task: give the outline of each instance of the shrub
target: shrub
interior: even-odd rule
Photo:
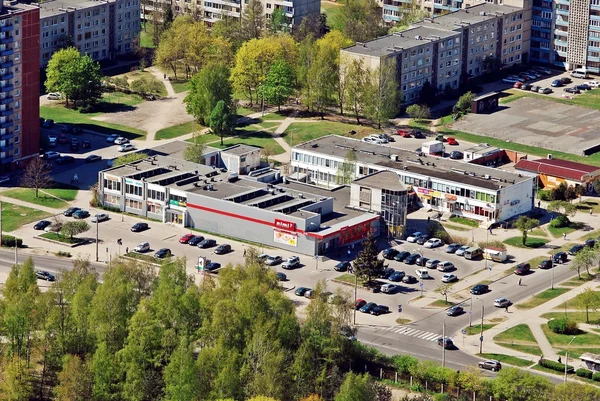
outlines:
[[[600,372],[597,372],[592,375],[592,379],[595,381],[599,381],[600,383]]]
[[[163,86],[162,82],[152,79],[146,77],[142,77],[142,78],[135,80],[130,83],[130,88],[135,91],[149,93],[160,94],[161,90],[165,87]]]
[[[113,82],[115,85],[116,86],[122,88],[126,88],[129,86],[127,77],[126,75],[123,77],[119,77],[113,78]]]
[[[589,370],[584,368],[581,368],[576,370],[576,374],[577,376],[589,379],[592,379],[593,372]]]
[[[477,242],[477,244],[482,250],[488,247],[492,247],[499,248],[506,250],[506,246],[502,241],[496,240],[493,240],[489,241],[481,241]]]
[[[550,190],[539,190],[538,193],[538,197],[540,200],[547,201],[552,201],[552,195]]]
[[[561,363],[554,361],[546,359],[541,359],[539,363],[541,365],[540,366],[553,370],[561,372],[564,372],[565,366],[563,363]],[[571,365],[567,365],[567,370],[572,372],[573,368]]]
[[[564,215],[559,215],[553,219],[550,223],[551,227],[558,228],[564,227],[568,227],[570,225],[570,221],[568,217]]]
[[[439,394],[434,394],[433,399],[435,401],[449,401],[450,399],[450,395],[446,393],[437,393]]]
[[[552,332],[559,334],[578,334],[578,327],[576,322],[572,320],[568,320],[567,318],[558,318],[549,321],[548,326]]]
[[[418,365],[419,361],[417,358],[407,355],[397,355],[392,358],[393,362],[399,374],[408,373]]]
[[[57,256],[62,257],[70,257],[72,256],[70,252],[62,251],[58,251],[56,254]]]
[[[5,247],[14,247],[15,245],[15,237],[10,235],[2,235],[1,240],[1,245]],[[18,247],[22,247],[23,242],[21,238],[17,239],[17,245]]]

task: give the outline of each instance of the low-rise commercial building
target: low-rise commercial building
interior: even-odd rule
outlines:
[[[558,187],[563,182],[570,186],[583,185],[589,193],[594,193],[593,182],[600,178],[600,169],[599,167],[566,160],[556,159],[549,155],[549,157],[535,160],[529,160],[525,159],[521,160],[515,165],[515,169],[521,173],[528,175],[534,176],[544,188],[551,189]]]
[[[329,135],[293,147],[291,164],[294,176],[312,183],[326,187],[335,187],[343,178],[339,173],[342,166],[352,168],[353,177],[360,178],[381,171],[388,170],[394,172],[409,191],[417,194],[425,207],[448,214],[453,214],[488,222],[498,222],[531,210],[534,202],[534,178],[498,169],[431,156],[419,156],[413,151],[404,150],[385,145],[378,145],[340,136]]]

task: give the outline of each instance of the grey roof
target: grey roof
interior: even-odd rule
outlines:
[[[466,149],[462,152],[480,153],[484,153],[493,152],[500,150],[499,148],[485,143],[482,143]]]
[[[192,144],[186,141],[175,140],[175,141],[168,142],[149,149],[145,149],[144,152],[151,156],[157,155],[162,156],[169,156],[173,158],[181,160],[185,160],[184,155],[185,150]],[[204,154],[208,154],[220,150],[213,147],[207,146],[204,150]]]
[[[17,3],[16,2],[12,4],[9,2],[3,2],[0,17],[3,17],[7,15],[13,14],[17,14],[20,12],[34,9],[38,8],[36,6],[27,4]]]
[[[517,7],[486,3],[482,3],[465,9],[461,9],[454,12],[433,18],[429,18],[423,21],[424,23],[428,23],[434,26],[447,29],[454,30],[458,28],[462,25],[478,24],[479,23],[496,18],[496,14],[508,14],[522,9]]]
[[[167,156],[155,155],[147,158],[120,166],[107,169],[102,172],[119,177],[130,177],[137,176],[146,178],[149,182],[158,180],[170,176],[182,175],[186,172],[190,172],[194,174],[206,174],[216,171],[212,167],[183,160]],[[143,153],[147,153],[148,150],[144,150]]]
[[[98,1],[90,0],[52,0],[39,3],[40,11],[40,19],[53,16],[67,13],[69,10],[71,12],[82,9],[97,7],[103,4],[109,4],[109,1],[96,0]]]
[[[242,156],[246,154],[251,153],[257,150],[260,150],[260,148],[254,146],[242,144],[238,144],[225,149],[221,151],[222,153]]]
[[[478,187],[495,190],[505,187],[513,183],[530,180],[530,177],[521,177],[517,174],[499,169],[442,158],[429,155],[420,157],[413,151],[401,149],[386,145],[380,145],[363,142],[355,139],[333,135],[329,135],[303,143],[294,147],[308,152],[334,156],[343,161],[348,151],[354,151],[357,161],[365,165],[378,166],[392,170],[400,171],[405,170],[428,177],[433,177],[453,182],[462,183]],[[391,160],[392,155],[398,156],[398,161]],[[490,175],[490,179],[485,178]]]
[[[397,174],[391,171],[386,170],[382,170],[355,180],[352,182],[354,183],[372,188],[386,189],[392,191],[405,191],[406,187],[401,183]]]

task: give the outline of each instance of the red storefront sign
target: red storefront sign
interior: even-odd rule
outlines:
[[[371,220],[366,222],[360,223],[351,227],[344,227],[340,229],[340,234],[338,242],[340,246],[360,240],[364,239],[367,235],[371,229]]]
[[[275,227],[286,230],[295,231],[296,231],[296,225],[295,223],[277,219],[275,219]]]

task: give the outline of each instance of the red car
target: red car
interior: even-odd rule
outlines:
[[[179,242],[183,244],[187,244],[188,243],[190,239],[194,238],[195,236],[194,234],[188,233],[190,234],[186,234],[179,239]]]
[[[357,299],[355,303],[355,309],[358,310],[364,306],[368,303],[363,299]]]
[[[519,82],[521,81],[514,83],[513,88],[521,89],[520,88],[522,87],[523,83],[524,82]]]
[[[403,129],[399,129],[398,131],[397,129],[397,134],[402,137],[405,138],[411,138],[411,134],[410,131]]]
[[[458,145],[458,143],[454,137],[448,137],[447,140],[447,144],[450,145]]]

